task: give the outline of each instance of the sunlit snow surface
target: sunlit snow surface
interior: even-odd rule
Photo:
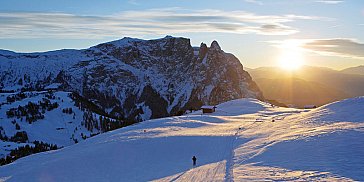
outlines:
[[[273,181],[297,180],[302,181],[364,181],[364,175],[364,112],[359,108],[364,108],[364,97],[337,102],[314,110],[303,110],[273,107],[269,104],[251,99],[240,99],[217,105],[217,112],[210,114],[203,114],[199,111],[182,116],[151,120],[93,137],[74,145],[55,151],[37,154],[20,159],[13,163],[0,168],[0,180],[19,181],[173,181]],[[197,158],[197,166],[193,168],[191,159],[194,154]]]

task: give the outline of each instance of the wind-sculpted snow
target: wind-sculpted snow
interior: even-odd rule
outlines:
[[[250,162],[258,162],[258,165],[263,166],[277,166],[294,170],[317,171],[326,171],[340,176],[344,176],[359,181],[364,181],[363,169],[364,165],[363,163],[364,155],[364,131],[339,131],[335,132],[313,137],[303,140],[291,140],[277,144],[271,147],[263,154],[254,158]]]
[[[95,136],[79,143],[56,151],[41,153],[20,159],[12,164],[0,167],[0,179],[11,181],[146,181],[154,180],[159,181],[283,181],[341,181],[364,180],[364,157],[362,153],[362,146],[358,146],[363,142],[364,123],[353,121],[337,113],[337,122],[324,122],[319,125],[314,125],[306,121],[309,116],[323,110],[327,106],[313,110],[304,110],[274,107],[270,105],[254,99],[241,99],[231,101],[218,105],[216,113],[208,114],[203,114],[199,111],[182,116],[151,120]],[[192,166],[192,156],[197,156],[197,167]],[[343,107],[352,107],[344,100],[343,103],[337,102]]]
[[[351,98],[336,102],[328,104],[315,110],[311,113],[310,113],[308,117],[308,121],[329,122],[343,121],[358,122],[364,122],[363,106],[364,104],[364,98],[363,96],[361,97]]]

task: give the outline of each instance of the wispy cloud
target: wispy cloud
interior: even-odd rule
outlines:
[[[49,38],[97,38],[146,35],[151,34],[155,35],[192,32],[217,32],[243,34],[282,35],[294,34],[300,30],[286,24],[288,22],[307,20],[317,20],[323,18],[310,16],[286,15],[259,15],[243,11],[198,10],[188,10],[176,8],[171,8],[167,9],[157,9],[138,11],[128,11],[117,14],[106,16],[95,16],[79,15],[63,13],[44,13],[24,12],[0,13],[0,38]]]
[[[345,2],[342,0],[317,0],[316,2],[320,3],[329,4],[337,4]]]
[[[321,39],[311,40],[311,41],[304,44],[303,48],[307,49],[320,54],[325,55],[334,56],[347,57],[359,59],[364,59],[364,44],[357,41],[353,39],[336,38],[334,39]]]
[[[245,0],[245,2],[252,3],[260,5],[263,5],[263,2],[258,0]]]
[[[128,0],[128,3],[134,5],[138,5],[140,4],[136,1],[138,0]]]
[[[341,24],[337,24],[337,25],[330,26],[329,28],[333,28],[341,27],[345,26]]]
[[[354,39],[342,38],[334,38],[330,39],[293,39],[282,41],[270,41],[269,43],[274,44],[272,45],[284,49],[286,45],[294,45],[302,50],[316,53],[321,55],[328,56],[346,57],[355,59],[359,59],[364,60],[364,43],[360,43],[360,42]]]

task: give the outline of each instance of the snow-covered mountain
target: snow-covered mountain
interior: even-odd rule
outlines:
[[[217,112],[210,114],[202,114],[200,110],[186,115],[152,120],[98,135],[68,147],[54,151],[41,153],[22,158],[11,164],[0,167],[0,179],[6,181],[158,181],[364,181],[364,114],[358,111],[364,107],[364,96],[337,102],[312,110],[308,110],[276,107],[254,99],[239,99],[223,103],[217,106]],[[192,156],[197,156],[197,166],[192,166]]]
[[[229,100],[248,97],[252,98],[263,99],[261,92],[236,57],[222,50],[215,40],[209,48],[204,43],[198,48],[192,48],[189,39],[183,38],[167,37],[154,40],[146,40],[127,38],[106,43],[82,50],[63,50],[40,53],[16,53],[8,51],[0,51],[0,87],[3,91],[36,90],[42,90],[46,88],[57,88],[62,91],[75,92],[94,103],[111,116],[137,121],[174,115],[190,109],[197,109],[204,104],[218,104]]]
[[[46,151],[68,146],[95,135],[131,124],[130,122],[124,121],[117,118],[110,118],[105,114],[93,108],[89,103],[82,100],[74,93],[59,91],[33,91],[31,92],[5,93],[0,93],[0,165],[9,163],[21,157],[42,151]]]

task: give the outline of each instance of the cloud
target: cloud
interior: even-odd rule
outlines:
[[[245,2],[252,3],[260,5],[263,5],[263,2],[262,1],[254,0],[245,0]]]
[[[281,41],[269,41],[269,43],[276,47],[283,49],[289,49],[293,48],[298,49],[302,51],[307,51],[326,56],[333,56],[351,58],[356,59],[360,59],[364,60],[364,43],[361,43],[354,39],[342,38],[334,38],[330,39],[292,39]]]
[[[259,30],[260,30],[261,34],[269,35],[270,34],[274,33],[278,36],[280,31],[282,33],[279,35],[291,34],[298,32],[298,30],[293,29],[290,27],[282,25],[274,24],[265,24],[261,26]]]
[[[330,4],[337,4],[345,2],[341,0],[317,0],[319,1],[315,1],[319,3]]]
[[[317,17],[293,15],[259,15],[243,11],[198,10],[188,10],[177,8],[170,8],[168,9],[157,9],[134,11],[127,11],[116,14],[105,16],[94,16],[49,12],[45,13],[37,12],[11,12],[13,13],[0,12],[0,38],[74,38],[81,39],[129,36],[158,35],[178,33],[197,32],[214,32],[244,34],[279,35],[286,35],[293,34],[299,31],[295,28],[287,25],[286,23],[302,20],[318,20],[323,18]]]
[[[303,45],[303,48],[323,55],[336,56],[353,58],[358,59],[364,59],[364,44],[352,39],[336,38],[334,39],[318,39],[307,42]]]
[[[134,5],[138,5],[140,4],[136,1],[138,0],[128,0],[128,3]]]

